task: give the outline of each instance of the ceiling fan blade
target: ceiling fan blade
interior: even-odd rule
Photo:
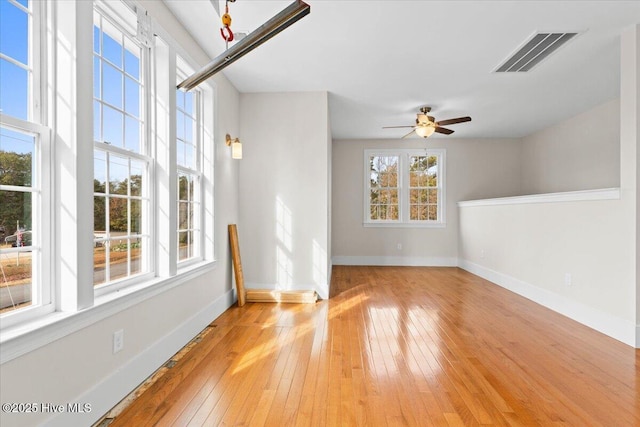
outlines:
[[[382,127],[383,129],[398,128],[412,128],[415,126],[409,125],[405,126],[390,126]]]
[[[454,131],[446,128],[440,127],[439,126],[435,128],[435,132],[447,135],[454,133]]]
[[[441,126],[449,125],[454,124],[471,121],[471,117],[465,116],[467,117],[462,117],[445,120],[440,121],[436,122],[436,125]]]
[[[406,138],[407,137],[413,133],[415,132],[415,128],[413,129],[408,133],[401,138],[402,139]]]

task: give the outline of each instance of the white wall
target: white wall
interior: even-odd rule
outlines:
[[[330,200],[330,137],[328,133],[328,96],[326,92],[308,92],[310,93],[242,94],[240,100],[241,122],[240,137],[243,144],[243,158],[240,162],[240,185],[239,189],[240,225],[238,230],[244,277],[248,288],[285,289],[316,289],[323,298],[328,298],[330,270],[329,223],[328,212]]]
[[[618,187],[620,183],[620,99],[614,99],[551,127],[522,138],[522,150],[520,162],[522,166],[522,194],[532,194]]]
[[[93,411],[86,414],[63,414],[53,418],[53,414],[0,414],[0,426],[28,426],[39,425],[46,421],[50,425],[90,425],[99,418],[190,340],[209,323],[233,303],[232,278],[230,267],[227,232],[227,224],[238,222],[238,164],[231,160],[229,151],[223,142],[225,132],[238,134],[239,128],[239,94],[220,73],[212,79],[218,93],[218,104],[225,107],[216,109],[215,136],[216,163],[215,176],[215,249],[217,264],[215,268],[190,275],[184,283],[174,283],[171,289],[149,298],[138,299],[132,295],[130,308],[113,310],[110,303],[95,311],[94,320],[82,313],[83,328],[79,329],[73,318],[55,327],[61,330],[74,330],[70,333],[60,332],[57,340],[0,365],[0,394],[3,402],[42,402],[59,404],[76,403],[90,403]],[[203,65],[209,60],[160,1],[148,1],[143,3],[152,16],[170,33],[192,58]],[[117,329],[124,329],[124,350],[112,355],[112,334]],[[67,8],[74,8],[76,3],[60,2],[60,16],[68,18]],[[65,41],[67,49],[75,43],[71,30]],[[83,19],[91,25],[92,20],[90,6]],[[64,89],[73,92],[75,86],[67,79]],[[88,120],[78,126],[91,126],[92,121]],[[89,83],[89,106],[91,102],[91,88]],[[84,216],[91,217],[90,210]]]
[[[535,197],[460,204],[460,263],[462,267],[628,344],[640,348],[640,262],[638,258],[640,247],[638,190],[640,186],[639,172],[640,112],[640,25],[623,33],[621,47],[621,96],[618,109],[610,103],[540,133],[529,139],[533,146],[524,148],[522,153],[529,153],[539,160],[547,160],[554,156],[563,158],[567,181],[573,186],[587,185],[610,186],[616,181],[599,176],[591,183],[578,171],[600,158],[581,154],[575,145],[584,129],[600,114],[611,117],[606,121],[611,122],[615,111],[619,111],[618,130],[620,148],[610,150],[619,153],[618,181],[620,186],[612,199],[574,201],[575,196],[591,198],[597,191],[575,192],[565,201],[549,201]],[[549,191],[555,184],[542,178],[545,169],[527,172],[539,178],[534,180],[533,187]],[[563,181],[562,165],[555,165],[556,170],[549,172],[554,181]],[[604,152],[604,147],[585,141],[588,151]],[[551,154],[535,153],[538,145]],[[572,170],[574,157],[580,168]]]
[[[517,139],[483,140],[458,140],[454,138],[434,138],[427,141],[417,139],[367,141],[363,140],[336,140],[333,146],[332,249],[334,264],[405,265],[457,265],[458,251],[458,215],[456,202],[467,199],[515,195],[520,191],[519,170],[520,146]],[[379,228],[363,226],[364,175],[363,166],[364,150],[371,148],[420,148],[425,147],[446,149],[446,228]],[[403,249],[397,250],[399,243]]]

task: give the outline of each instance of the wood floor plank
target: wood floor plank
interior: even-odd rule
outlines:
[[[249,303],[241,307],[233,306],[213,322],[208,333],[114,420],[110,427],[155,425],[338,426],[466,426],[483,425],[506,426],[592,426],[640,426],[640,352],[464,271],[456,268],[334,266],[330,299],[313,304],[283,304]]]

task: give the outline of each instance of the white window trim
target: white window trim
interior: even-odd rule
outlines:
[[[445,168],[446,162],[446,149],[429,149],[400,148],[396,149],[365,149],[363,160],[363,227],[412,228],[446,228],[446,172]],[[438,221],[426,220],[422,221],[409,219],[409,156],[424,155],[438,155],[438,186],[439,190]],[[398,208],[399,220],[370,220],[369,187],[370,174],[369,165],[369,158],[374,155],[387,156],[398,156],[398,172],[399,204]]]
[[[196,227],[199,231],[198,235],[194,237],[194,246],[196,253],[193,257],[182,260],[179,259],[179,254],[177,254],[176,259],[179,270],[199,262],[203,261],[205,252],[204,241],[205,243],[204,217],[205,213],[204,168],[204,143],[205,145],[203,116],[204,108],[204,96],[203,91],[197,89],[193,91],[195,99],[195,108],[196,130],[194,134],[196,145],[196,169],[194,169],[176,164],[176,182],[179,172],[197,177],[197,182],[194,189],[194,194],[197,193],[197,201],[198,211],[195,219]],[[186,67],[186,61],[178,55],[177,59],[182,68]],[[179,199],[179,188],[176,188],[176,207]],[[179,227],[179,216],[176,219],[176,234]],[[181,75],[183,70],[179,69],[177,74]]]
[[[135,6],[132,10],[126,10],[126,3],[116,2],[107,5],[100,1],[96,1],[93,8],[101,17],[136,43],[141,50],[140,65],[140,80],[143,91],[143,96],[140,100],[142,111],[141,125],[143,129],[144,146],[141,153],[130,151],[120,147],[94,140],[94,151],[97,149],[120,156],[138,160],[146,164],[143,190],[142,199],[147,201],[141,204],[143,208],[142,219],[142,227],[140,233],[147,246],[144,256],[140,261],[143,269],[141,273],[104,283],[94,286],[94,296],[98,297],[140,283],[147,282],[155,277],[155,253],[156,241],[150,230],[155,230],[155,217],[152,213],[157,211],[156,206],[154,183],[154,155],[155,150],[151,130],[151,105],[155,100],[151,94],[153,67],[153,47],[148,47],[136,40],[136,31],[132,24],[136,16]],[[95,54],[92,49],[91,55],[92,61]],[[109,105],[102,100],[103,105]],[[103,88],[101,83],[101,93]]]
[[[50,222],[48,243],[43,242],[43,251],[46,246],[52,256],[42,256],[51,262],[47,267],[50,271],[52,304],[44,311],[26,309],[0,317],[0,365],[105,319],[217,269],[214,229],[215,194],[214,169],[216,156],[214,131],[216,123],[217,87],[211,80],[200,86],[202,93],[201,104],[207,114],[202,117],[201,138],[202,243],[201,259],[193,262],[180,264],[179,268],[167,275],[159,274],[159,246],[156,214],[152,215],[149,227],[151,234],[151,268],[155,271],[143,280],[125,280],[117,286],[99,291],[90,283],[78,284],[91,288],[90,304],[80,308],[67,311],[61,310],[59,306],[64,296],[58,293],[67,291],[56,281],[55,232],[60,225],[60,219],[54,217],[57,207],[53,202],[56,192],[52,189],[45,194],[50,200],[43,200],[43,204],[52,214],[47,216],[43,211],[42,220]],[[43,119],[48,117],[51,123],[56,123],[56,89],[56,60],[55,49],[42,53],[42,99],[48,96],[52,106],[42,105],[41,112]],[[153,99],[149,106],[150,121],[146,126],[150,133],[149,148],[153,160],[148,172],[151,177],[157,178],[157,157],[158,122],[156,101],[158,83],[158,71],[155,66],[155,52],[150,53],[150,88],[146,93]],[[193,63],[189,56],[170,35],[154,22],[154,33],[166,41],[174,58],[176,53]],[[45,170],[40,171],[43,178],[46,174],[52,178],[46,182],[54,186],[55,159],[52,152]],[[42,41],[48,40],[53,47],[56,43],[56,28],[58,22],[55,11],[51,13],[53,34]],[[44,9],[56,8],[60,4],[45,2],[41,2]],[[42,127],[44,134],[53,141],[51,130]],[[149,208],[156,213],[159,202],[158,198]],[[158,187],[148,187],[148,191],[157,197]],[[117,6],[132,5],[128,0],[124,0]],[[47,60],[51,65],[50,76],[46,71]],[[19,321],[8,321],[9,317],[20,317]],[[45,77],[51,78],[51,84],[45,84]],[[102,0],[96,0],[101,7],[106,5]],[[33,315],[21,317],[27,311]],[[93,51],[89,49],[88,54],[93,58]],[[93,17],[93,4],[89,16]],[[116,2],[108,3],[109,9]],[[175,111],[175,105],[168,111]],[[49,33],[43,31],[41,37]],[[87,9],[83,9],[86,18]]]

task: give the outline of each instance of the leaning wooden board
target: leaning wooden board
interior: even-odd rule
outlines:
[[[238,240],[237,228],[236,224],[229,224],[228,228],[230,241],[231,252],[236,282],[236,289],[238,297],[238,306],[242,306],[247,302],[265,302],[288,303],[313,303],[317,302],[318,296],[316,292],[312,290],[295,291],[287,290],[278,290],[256,289],[245,290],[243,273]]]
[[[238,300],[238,305],[241,306],[245,305],[246,295],[244,284],[243,272],[242,268],[236,224],[229,224],[228,228],[230,239],[230,245],[235,277]]]

